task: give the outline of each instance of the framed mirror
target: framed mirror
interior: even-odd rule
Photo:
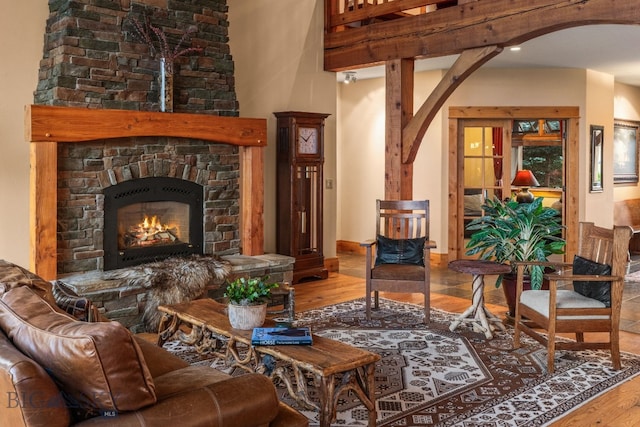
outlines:
[[[604,126],[590,125],[591,145],[590,189],[590,192],[603,192],[603,182],[602,178],[603,172],[603,136]]]

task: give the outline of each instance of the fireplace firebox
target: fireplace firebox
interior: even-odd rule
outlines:
[[[104,193],[104,270],[111,270],[159,260],[174,256],[184,256],[203,253],[203,187],[197,183],[176,178],[162,177],[150,177],[127,181],[105,188]]]

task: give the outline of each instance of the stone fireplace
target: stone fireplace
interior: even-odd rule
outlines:
[[[240,252],[240,156],[238,147],[232,145],[163,137],[138,137],[72,144],[58,144],[58,249],[57,272],[63,274],[105,269],[109,270],[157,260],[176,255],[205,254],[227,255]],[[153,225],[155,232],[164,225],[169,229],[155,234],[150,225],[144,226],[145,214],[148,222],[162,221],[162,225]]]
[[[273,280],[291,281],[294,258],[263,254],[263,172],[262,148],[266,140],[266,120],[175,113],[133,112],[114,110],[99,110],[31,105],[27,110],[26,121],[26,135],[31,144],[30,214],[31,218],[31,269],[45,279],[52,280],[62,276],[83,295],[90,297],[109,318],[116,319],[135,330],[146,298],[143,290],[124,287],[100,279],[101,269],[80,269],[88,275],[59,273],[57,269],[63,243],[59,238],[70,232],[63,232],[64,216],[70,217],[69,224],[80,224],[75,232],[84,237],[91,234],[98,237],[93,241],[97,246],[88,246],[88,240],[84,239],[73,259],[82,263],[84,259],[90,259],[88,266],[94,266],[103,256],[103,231],[100,227],[103,221],[104,190],[100,188],[102,182],[108,188],[122,182],[160,175],[196,183],[203,182],[210,186],[216,183],[208,168],[190,167],[190,162],[147,160],[97,171],[66,173],[59,170],[60,165],[73,162],[60,160],[58,155],[76,149],[84,154],[81,158],[87,157],[86,150],[95,150],[95,140],[110,147],[121,147],[126,138],[194,140],[197,146],[203,146],[201,140],[215,142],[204,144],[212,150],[231,150],[238,159],[237,182],[240,249],[225,256],[233,265],[232,275],[270,275]],[[210,212],[219,226],[229,227],[224,215],[216,216],[216,206],[224,200],[213,188],[204,198],[204,217]],[[89,196],[69,199],[66,205],[58,200],[59,196],[73,191],[65,180],[73,180]],[[67,208],[83,214],[83,219],[73,219]],[[219,234],[205,228],[202,236]]]
[[[235,274],[261,275],[276,272],[286,280],[293,261],[263,254],[263,148],[266,144],[266,119],[240,118],[234,88],[233,63],[227,42],[227,0],[123,0],[99,2],[88,0],[49,1],[50,12],[44,39],[44,50],[33,104],[26,110],[26,136],[31,145],[31,269],[47,280],[63,277],[74,284],[83,283],[82,293],[93,299],[110,318],[124,319],[122,323],[135,325],[137,312],[144,303],[145,293],[96,280],[71,280],[83,274],[97,276],[104,270],[184,251],[225,256],[233,261]],[[197,54],[175,57],[173,81],[175,85],[173,114],[158,112],[160,61],[148,44],[135,39],[131,29],[131,21],[149,22],[165,34],[170,43],[177,43],[188,30],[187,47],[199,48]],[[180,243],[143,248],[146,237],[132,229],[139,225],[132,217],[152,206],[164,212],[173,207],[157,203],[169,201],[179,204],[175,210],[190,217],[187,233],[184,224],[167,224],[171,232],[160,237]],[[138,199],[128,210],[113,200],[134,192]],[[117,221],[119,210],[130,221],[121,235]],[[200,192],[202,200],[185,203],[181,195]],[[155,191],[163,186],[168,189],[163,196],[144,196],[146,189]],[[133,237],[133,243],[119,247],[119,240]],[[108,216],[113,208],[116,212],[116,223]],[[112,264],[111,255],[121,258]]]
[[[228,44],[227,0],[121,0],[96,3],[91,0],[65,0],[51,3],[38,82],[34,97],[35,104],[27,113],[34,169],[33,222],[42,226],[34,230],[32,266],[46,278],[75,273],[113,268],[174,253],[190,252],[221,255],[262,253],[262,195],[257,189],[262,188],[262,154],[260,148],[266,144],[266,120],[240,119],[234,86],[233,63]],[[188,210],[201,212],[201,220],[190,220],[188,242],[148,247],[123,248],[104,209],[111,205],[106,199],[116,186],[137,186],[140,179],[173,179],[181,185],[200,185],[202,197],[201,206],[190,206]],[[174,113],[158,114],[160,97],[160,53],[165,52],[154,40],[141,39],[136,23],[143,23],[163,34],[174,53],[177,47],[188,49],[188,54],[172,56]],[[47,218],[57,211],[56,220],[41,218],[40,209],[46,209]],[[44,193],[43,186],[51,190],[51,182],[55,182],[54,195]],[[40,106],[52,106],[52,110],[34,109]],[[54,107],[69,107],[64,113]]]

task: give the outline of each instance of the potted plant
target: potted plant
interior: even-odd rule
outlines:
[[[514,200],[502,201],[496,198],[486,200],[482,207],[484,215],[468,223],[466,229],[473,232],[466,246],[466,256],[479,255],[480,259],[489,260],[512,265],[512,272],[505,276],[499,275],[496,281],[496,288],[502,284],[509,309],[509,316],[515,316],[515,268],[514,261],[531,261],[546,262],[551,254],[564,254],[565,241],[562,237],[561,217],[558,211],[552,208],[542,206],[543,197],[535,199],[532,203],[519,203]],[[528,284],[530,289],[541,289],[543,284],[544,267],[540,265],[528,266],[525,272],[529,277],[524,286]]]
[[[276,283],[267,283],[268,276],[253,278],[239,277],[227,284],[224,295],[228,300],[228,314],[230,323],[233,328],[247,330],[262,326],[266,317],[267,303],[271,295],[271,289],[279,285]]]

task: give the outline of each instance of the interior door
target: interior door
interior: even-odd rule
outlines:
[[[539,185],[528,189],[536,197],[544,197],[543,205],[558,209],[564,219],[563,199],[565,170],[564,166],[565,134],[566,125],[565,120],[532,118],[532,119],[498,120],[463,120],[459,122],[457,151],[458,155],[458,177],[456,190],[458,211],[457,220],[457,238],[458,258],[465,258],[465,248],[472,232],[466,230],[466,226],[474,219],[482,215],[481,205],[488,198],[496,198],[503,200],[514,197],[522,188],[511,185],[517,171],[530,170],[539,182]]]
[[[578,107],[468,107],[453,107],[449,108],[449,177],[448,192],[449,196],[448,213],[448,261],[465,257],[465,223],[477,216],[477,202],[490,196],[511,197],[521,188],[510,185],[517,170],[530,168],[539,176],[539,186],[530,189],[536,197],[544,197],[543,205],[554,207],[560,210],[565,231],[566,246],[564,260],[571,259],[577,251],[580,193],[579,188],[580,116]]]
[[[509,165],[511,164],[510,133],[510,125],[508,120],[465,120],[460,122],[458,146],[460,172],[458,176],[463,178],[457,182],[458,212],[458,242],[457,247],[461,249],[459,258],[465,258],[464,249],[471,233],[466,230],[466,225],[474,219],[482,215],[481,206],[487,198],[494,198],[502,199],[509,195],[511,176]]]

